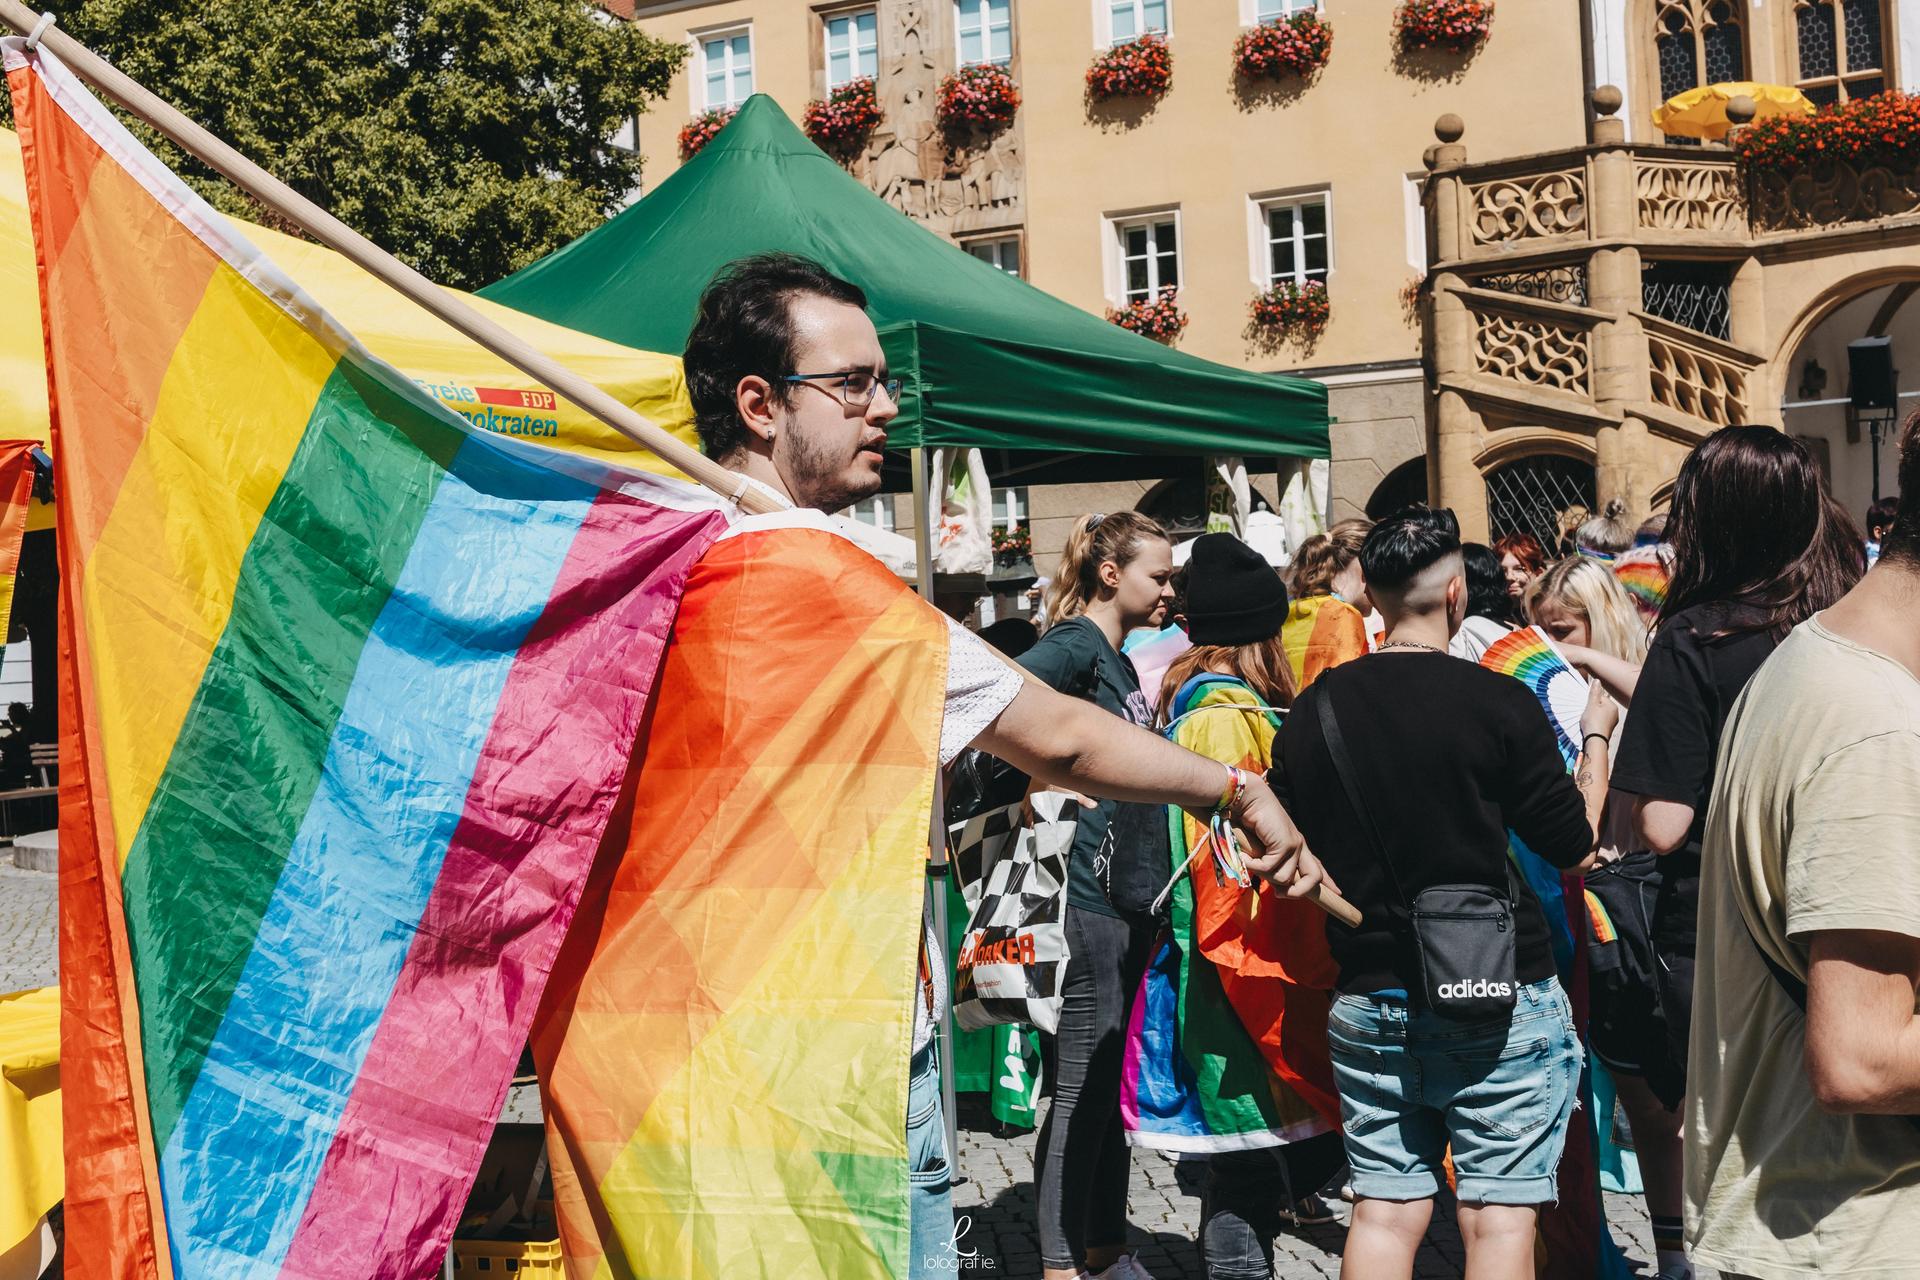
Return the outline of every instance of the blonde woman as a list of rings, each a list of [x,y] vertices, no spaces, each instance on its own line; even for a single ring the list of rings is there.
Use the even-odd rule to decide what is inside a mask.
[[[1683,1066],[1673,1062],[1659,1000],[1651,920],[1663,881],[1660,859],[1635,837],[1631,794],[1611,791],[1603,816],[1600,865],[1584,877],[1588,901],[1589,1037],[1592,1050],[1610,1070],[1630,1124],[1659,1255],[1658,1276],[1672,1279],[1690,1274],[1679,1241],[1682,1198],[1682,1133],[1680,1112],[1661,1101],[1680,1092]],[[1630,703],[1648,647],[1646,625],[1630,597],[1603,561],[1578,555],[1555,564],[1530,586],[1525,601],[1529,619],[1553,637],[1569,659],[1608,687],[1624,707]],[[1618,740],[1627,718],[1624,714],[1614,736]]]
[[[1057,1032],[1046,1041],[1053,1100],[1038,1136],[1035,1154],[1038,1228],[1044,1280],[1074,1280],[1093,1274],[1105,1280],[1152,1280],[1125,1246],[1130,1158],[1120,1110],[1121,1077],[1129,1018],[1156,932],[1151,907],[1167,875],[1169,831],[1165,807],[1103,800],[1080,812],[1069,856],[1066,922],[1069,956],[1062,982],[1063,1004]],[[1171,542],[1159,523],[1135,511],[1082,516],[1069,537],[1047,598],[1048,630],[1018,660],[1034,676],[1056,690],[1086,699],[1135,725],[1151,726],[1154,711],[1131,662],[1121,651],[1122,638],[1137,628],[1162,626],[1173,596]]]

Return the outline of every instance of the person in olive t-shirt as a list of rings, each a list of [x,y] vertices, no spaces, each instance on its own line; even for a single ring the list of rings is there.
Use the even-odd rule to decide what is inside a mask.
[[[1912,1276],[1920,1273],[1920,807],[1920,420],[1905,427],[1899,464],[1903,500],[1876,566],[1851,593],[1793,630],[1733,707],[1713,792],[1702,857],[1698,973],[1685,1152],[1686,1237],[1695,1258],[1729,1277]]]
[[[1046,1042],[1054,1097],[1038,1137],[1035,1158],[1041,1260],[1048,1280],[1077,1276],[1081,1269],[1133,1280],[1131,1256],[1124,1253],[1130,1159],[1119,1106],[1126,1028],[1155,933],[1149,911],[1170,859],[1164,807],[1103,801],[1080,813],[1070,856],[1066,929],[1069,950],[1058,1029]],[[1131,724],[1149,725],[1152,704],[1118,645],[1130,630],[1162,624],[1171,598],[1171,544],[1159,524],[1133,511],[1085,517],[1070,537],[1047,604],[1052,625],[1018,661],[1054,689],[1088,699]]]

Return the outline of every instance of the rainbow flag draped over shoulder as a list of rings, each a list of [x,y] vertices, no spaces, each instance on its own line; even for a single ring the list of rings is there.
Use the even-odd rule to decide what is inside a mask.
[[[1251,891],[1217,881],[1211,857],[1205,853],[1172,885],[1169,929],[1142,981],[1126,1042],[1120,1105],[1130,1144],[1197,1154],[1273,1146],[1333,1131],[1340,1115],[1327,1044],[1326,1024],[1336,974],[1317,907],[1259,888]],[[1174,741],[1210,758],[1265,773],[1279,722],[1243,681],[1204,673],[1183,684],[1172,705]],[[1178,809],[1169,809],[1173,873],[1185,865],[1207,836],[1205,825]]]
[[[1304,690],[1325,670],[1364,655],[1369,651],[1363,615],[1351,605],[1332,596],[1316,596],[1293,600],[1282,628],[1282,642],[1294,677],[1296,694]]]
[[[63,595],[60,933],[68,1268],[91,1278],[414,1277],[436,1273],[498,1113],[520,1045],[618,793],[686,572],[725,521],[698,491],[537,452],[470,427],[372,356],[134,140],[58,61],[9,39],[3,49],[26,160],[48,346]]]
[[[708,552],[690,576],[661,676],[656,708],[630,783],[630,823],[617,822],[549,990],[534,1036],[569,1276],[777,1280],[877,1280],[904,1275],[908,1260],[908,1168],[905,1132],[912,1011],[948,647],[947,622],[874,559],[832,533],[815,512],[746,518]]]

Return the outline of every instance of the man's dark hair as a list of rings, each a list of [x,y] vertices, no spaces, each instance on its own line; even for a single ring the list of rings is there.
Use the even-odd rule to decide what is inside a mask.
[[[1418,502],[1400,510],[1375,524],[1367,536],[1359,555],[1366,583],[1388,591],[1401,588],[1434,563],[1462,549],[1457,518],[1451,508],[1434,509]]]
[[[1907,569],[1920,570],[1920,411],[1906,421],[1898,440],[1898,477],[1900,497],[1890,530],[1882,543],[1881,558],[1894,560]]]
[[[1507,591],[1507,582],[1500,555],[1489,546],[1478,543],[1464,543],[1462,548],[1467,588],[1467,615],[1483,617],[1506,626],[1516,627],[1523,624]]]
[[[1864,524],[1868,537],[1875,537],[1877,532],[1883,532],[1892,526],[1897,516],[1900,504],[1898,498],[1890,496],[1883,496],[1872,503],[1867,510]]]
[[[704,453],[719,460],[746,443],[746,431],[737,414],[736,395],[741,378],[756,375],[769,379],[776,403],[788,404],[795,388],[778,380],[796,372],[791,302],[798,296],[815,295],[865,309],[867,296],[859,287],[832,274],[818,262],[789,253],[768,253],[739,259],[721,268],[703,291],[684,353],[684,372]]]

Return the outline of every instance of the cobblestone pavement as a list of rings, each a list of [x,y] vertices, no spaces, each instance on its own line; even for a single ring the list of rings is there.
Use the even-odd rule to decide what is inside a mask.
[[[54,873],[19,870],[12,864],[10,849],[0,848],[0,993],[52,985],[57,979],[56,903],[56,877]]]
[[[960,1099],[960,1175],[968,1180],[955,1188],[956,1223],[966,1218],[959,1247],[977,1251],[960,1274],[1034,1280],[1041,1272],[1033,1226],[1035,1205],[1032,1172],[1034,1135],[1030,1132],[1003,1139],[994,1135],[980,1098]],[[1202,1165],[1172,1162],[1155,1152],[1135,1151],[1128,1207],[1136,1255],[1157,1280],[1205,1280],[1196,1245]],[[1338,1277],[1348,1206],[1330,1199],[1341,1218],[1340,1223],[1294,1230],[1276,1241],[1275,1274],[1279,1280]],[[1439,1207],[1416,1265],[1415,1280],[1449,1280],[1462,1276],[1464,1256],[1449,1204]],[[1654,1254],[1644,1202],[1638,1197],[1608,1195],[1606,1209],[1616,1238],[1641,1275],[1651,1275]]]

